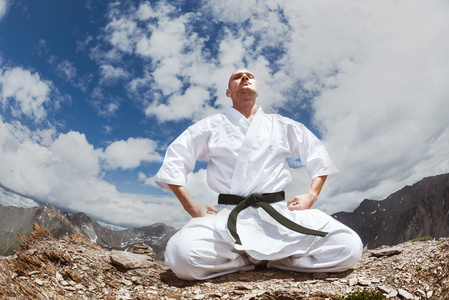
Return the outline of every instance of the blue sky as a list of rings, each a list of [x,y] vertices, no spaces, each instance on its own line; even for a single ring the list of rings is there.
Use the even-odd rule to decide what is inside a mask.
[[[176,199],[154,185],[153,178],[160,166],[167,145],[189,125],[206,116],[225,111],[231,103],[225,94],[228,77],[237,68],[244,67],[254,71],[260,87],[259,103],[266,112],[283,114],[303,123],[322,139],[342,173],[327,183],[315,207],[329,213],[352,210],[365,198],[382,199],[403,186],[412,184],[424,177],[449,172],[449,40],[449,3],[445,1],[283,1],[279,0],[219,1],[20,1],[0,0],[0,204],[28,207],[48,202],[67,212],[83,211],[99,221],[122,226],[143,226],[161,222],[178,227],[190,219]],[[205,164],[201,162],[190,176],[188,186],[195,200],[216,203],[216,195],[205,186]],[[295,180],[286,191],[288,196],[305,192],[310,184],[303,167],[291,169]]]

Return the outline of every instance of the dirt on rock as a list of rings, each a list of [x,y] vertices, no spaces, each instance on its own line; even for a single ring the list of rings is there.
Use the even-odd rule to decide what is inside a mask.
[[[154,261],[154,257],[151,253],[139,254],[127,252],[106,250],[79,234],[64,236],[57,240],[44,228],[35,224],[34,230],[29,236],[19,235],[20,248],[14,256],[0,257],[0,299],[174,299],[332,299],[343,298],[356,290],[373,290],[383,294],[386,299],[449,299],[449,241],[445,239],[411,241],[392,247],[385,246],[377,249],[364,251],[362,259],[354,268],[342,273],[298,273],[266,268],[259,268],[253,271],[236,273],[205,281],[186,281],[178,279],[163,263]]]

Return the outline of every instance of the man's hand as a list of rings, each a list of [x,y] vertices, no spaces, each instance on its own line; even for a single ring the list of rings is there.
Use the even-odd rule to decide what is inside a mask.
[[[314,178],[311,183],[311,186],[308,192],[305,194],[295,196],[287,202],[287,206],[289,210],[293,211],[294,210],[301,210],[310,209],[317,200],[325,181],[328,176],[320,176]]]
[[[314,203],[315,201],[313,196],[309,194],[301,194],[303,195],[299,195],[295,196],[287,202],[287,206],[291,211],[296,210],[301,210],[310,209]]]
[[[199,203],[192,199],[186,187],[182,186],[168,184],[170,188],[181,203],[186,211],[194,218],[207,216],[205,215],[210,214],[215,214],[219,211],[213,206],[208,204]]]
[[[207,216],[209,214],[215,214],[219,211],[213,206],[208,204],[200,203],[193,201],[189,205],[184,207],[187,212],[194,218]]]

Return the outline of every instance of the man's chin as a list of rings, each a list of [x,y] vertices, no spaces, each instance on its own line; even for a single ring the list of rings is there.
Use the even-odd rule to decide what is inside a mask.
[[[258,95],[258,91],[252,87],[250,86],[245,86],[245,87],[241,89],[241,94],[243,94],[247,96],[252,95],[253,95],[253,94],[257,96]]]

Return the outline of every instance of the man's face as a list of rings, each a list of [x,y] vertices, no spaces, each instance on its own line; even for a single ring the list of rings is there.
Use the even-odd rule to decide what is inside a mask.
[[[230,76],[227,92],[226,91],[227,96],[233,98],[232,96],[241,95],[253,95],[257,96],[258,92],[257,83],[254,76],[250,71],[246,70],[237,70]]]

